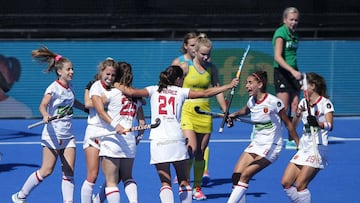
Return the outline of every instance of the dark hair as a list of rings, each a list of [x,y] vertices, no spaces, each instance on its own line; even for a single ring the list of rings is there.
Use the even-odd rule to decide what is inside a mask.
[[[183,77],[183,71],[181,67],[177,65],[170,65],[166,70],[161,72],[159,77],[159,81],[158,85],[159,87],[158,92],[160,92],[165,88],[170,85],[175,85],[176,79],[180,77]]]
[[[46,46],[43,46],[38,49],[34,50],[32,50],[32,57],[41,63],[47,63],[48,65],[46,69],[44,70],[46,73],[50,72],[55,71],[58,76],[57,70],[63,69],[64,63],[68,62],[72,62],[70,60],[60,55],[49,50]]]
[[[262,70],[258,70],[260,71],[256,71],[250,75],[252,76],[259,82],[263,83],[263,85],[261,89],[262,92],[266,92],[267,90],[267,83],[268,81],[267,72]]]
[[[315,84],[315,88],[314,91],[319,94],[319,95],[324,97],[329,98],[329,96],[327,94],[327,87],[325,79],[321,76],[314,72],[308,72],[310,73],[306,73],[307,81],[308,83]]]
[[[1,89],[5,92],[11,91],[10,90],[15,81],[19,81],[21,73],[21,65],[18,59],[14,57],[6,57],[2,55],[0,55],[0,63],[3,63],[3,66],[8,70],[3,70],[6,72],[0,72],[0,89]],[[4,75],[7,71],[9,73],[5,75],[8,75],[7,80]]]
[[[133,77],[131,65],[125,62],[121,61],[119,62],[118,63],[118,68],[116,69],[116,73],[115,82],[117,82],[128,87],[129,87],[132,85]]]

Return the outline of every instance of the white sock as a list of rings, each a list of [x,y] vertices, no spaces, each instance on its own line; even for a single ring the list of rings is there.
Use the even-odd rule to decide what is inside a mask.
[[[81,203],[90,203],[92,202],[92,198],[93,190],[95,184],[87,181],[88,180],[85,180],[82,185],[81,190]]]
[[[298,201],[295,202],[297,203],[311,203],[311,194],[309,190],[307,189],[297,192],[298,194]]]
[[[105,190],[106,198],[108,201],[108,203],[120,203],[120,193],[118,187],[106,187]]]
[[[38,171],[35,171],[28,177],[23,186],[21,190],[19,191],[18,196],[20,198],[26,198],[33,189],[39,184],[43,181],[43,177],[41,177]]]
[[[239,203],[246,203],[246,194],[244,195],[243,196],[240,200]]]
[[[239,181],[237,185],[235,185],[227,202],[228,203],[237,203],[244,197],[246,192],[248,188],[248,184],[244,183]]]
[[[124,182],[124,189],[129,201],[129,203],[137,203],[138,201],[138,195],[137,186],[136,182],[132,179],[129,179]]]
[[[183,186],[179,187],[179,192],[180,202],[183,203],[191,203],[192,201],[192,189],[190,185],[186,186]]]
[[[291,201],[292,202],[293,202],[297,201],[298,197],[298,193],[296,188],[293,186],[289,187],[291,188],[285,189],[284,190]]]
[[[62,179],[62,188],[63,202],[66,203],[71,203],[73,202],[74,190],[74,180],[72,176],[63,176]]]
[[[173,189],[169,186],[164,186],[160,188],[160,193],[159,195],[162,203],[167,203],[174,202],[174,198],[172,190]]]

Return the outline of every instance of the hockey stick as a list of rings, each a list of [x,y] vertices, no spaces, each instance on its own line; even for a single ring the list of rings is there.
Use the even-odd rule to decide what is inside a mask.
[[[307,109],[308,115],[311,115],[310,102],[310,100],[307,89],[307,78],[306,73],[303,73],[303,91],[306,102]],[[312,138],[313,144],[313,148],[315,156],[315,160],[320,166],[320,161],[319,152],[317,146],[317,144],[315,136],[315,130],[313,126],[310,126],[310,135]]]
[[[130,132],[143,130],[152,129],[158,127],[160,125],[161,121],[158,117],[157,119],[156,117],[155,122],[156,123],[143,125],[136,126],[126,129],[125,128],[125,132]],[[117,134],[116,130],[102,134],[94,135],[90,137],[90,139],[94,139],[103,137]]]
[[[224,113],[210,112],[201,110],[199,106],[195,106],[194,109],[196,113],[205,115],[209,115],[213,117],[219,117],[224,118],[225,116],[225,114]],[[250,120],[242,118],[239,116],[238,116],[234,118],[235,121],[239,121],[245,123],[254,125],[258,124],[262,124],[262,125],[270,123],[268,122],[263,122],[265,123],[259,122],[254,122]]]
[[[231,90],[230,94],[230,98],[227,107],[226,105],[226,110],[220,127],[219,130],[220,133],[222,133],[227,117],[229,113],[229,111],[235,91],[235,87],[234,86]],[[250,49],[250,45],[248,45],[248,46],[242,57],[238,70],[236,74],[236,78],[238,79],[240,78],[241,70],[246,59],[248,53]]]
[[[72,108],[73,105],[69,105],[71,106],[65,106],[61,111],[60,109],[60,114],[57,115],[49,118],[47,122],[50,122],[54,120],[62,118],[68,114]],[[40,121],[39,121],[30,125],[28,125],[28,129],[34,128],[35,127],[46,123],[46,122],[42,120]]]

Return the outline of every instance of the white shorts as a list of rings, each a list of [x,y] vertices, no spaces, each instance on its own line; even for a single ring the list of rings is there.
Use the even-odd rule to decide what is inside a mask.
[[[272,163],[277,160],[279,156],[282,149],[282,145],[272,143],[260,144],[253,141],[248,146],[244,151],[248,153],[253,153],[265,158]]]
[[[68,148],[75,148],[76,146],[75,138],[73,137],[74,138],[62,139],[44,139],[41,141],[41,145],[49,148],[50,149],[54,149],[58,150]]]
[[[115,158],[135,158],[136,152],[136,140],[134,134],[130,132],[131,133],[126,133],[126,135],[119,135],[119,134],[108,136],[103,137],[100,141],[100,149],[99,156],[103,156]]]
[[[164,163],[184,160],[189,158],[189,157],[187,149],[185,142],[185,139],[180,140],[151,140],[150,145],[150,153],[151,157],[150,164]]]
[[[100,146],[99,141],[101,139],[90,139],[90,137],[98,134],[104,132],[104,128],[102,127],[92,125],[88,125],[86,129],[84,138],[83,143],[83,149],[85,149],[90,146],[92,146],[100,150]]]
[[[292,163],[297,164],[295,165],[309,166],[314,168],[318,168],[322,169],[326,167],[328,163],[327,160],[327,146],[322,145],[318,145],[318,154],[316,155],[315,149],[311,148],[307,150],[302,149],[300,148],[290,161]],[[317,160],[318,158],[318,162]]]

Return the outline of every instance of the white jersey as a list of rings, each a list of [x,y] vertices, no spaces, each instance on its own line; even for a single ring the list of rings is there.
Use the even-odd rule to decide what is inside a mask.
[[[63,118],[57,119],[46,124],[44,126],[42,133],[42,139],[45,140],[52,139],[56,137],[58,139],[68,139],[74,137],[72,125],[73,109],[72,107],[75,99],[73,89],[70,83],[68,88],[66,88],[57,80],[50,84],[47,88],[44,95],[50,94],[52,98],[47,107],[47,111],[51,117],[56,116],[64,112],[64,108],[67,108],[69,110],[65,110],[66,114]]]
[[[107,112],[109,116],[123,127],[126,128],[131,128],[135,121],[137,115],[138,109],[141,105],[141,101],[139,100],[135,101],[123,94],[119,89],[113,88],[111,91],[111,96],[109,99],[108,110]],[[100,151],[99,155],[104,156],[118,158],[134,158],[136,153],[136,142],[134,132],[130,132],[120,135],[118,134],[104,137],[100,143]],[[108,124],[107,129],[108,131],[112,131],[115,129]]]
[[[307,108],[306,101],[307,100],[303,99],[299,102],[298,108],[303,108],[304,106],[306,110],[302,112],[302,121],[304,125],[301,139],[300,140],[300,148],[312,149],[313,143],[313,139],[311,136],[310,130],[309,126],[307,122],[308,111]],[[330,112],[334,112],[334,110],[332,102],[328,99],[324,97],[320,97],[316,103],[310,107],[311,113],[311,115],[315,115],[316,116],[318,121],[321,122],[326,122],[325,115],[326,114]],[[316,144],[327,146],[328,144],[328,131],[320,128],[318,127],[314,127],[315,132],[317,133],[313,136],[315,136]]]
[[[181,109],[184,102],[188,97],[190,89],[188,88],[183,88],[176,86],[169,86],[161,91],[159,94],[158,90],[158,86],[148,86],[146,88],[149,93],[150,98],[151,110],[151,122],[154,123],[156,118],[160,118],[161,122],[157,128],[151,129],[150,135],[149,139],[154,139],[179,140],[184,139],[180,126]]]
[[[110,89],[107,89],[102,83],[101,80],[97,80],[99,81],[94,82],[89,91],[89,96],[90,98],[93,96],[105,97],[106,99],[104,106],[105,110],[107,110],[110,96],[111,98],[111,93]],[[93,125],[101,127],[103,127],[107,126],[106,122],[105,122],[100,118],[98,114],[94,108],[90,108],[89,111],[88,120],[87,118],[88,125]]]
[[[328,135],[328,131],[318,127],[314,127],[315,134],[312,136],[311,131],[307,121],[308,112],[305,98],[298,103],[298,108],[301,109],[305,108],[302,114],[302,121],[304,125],[302,135],[300,139],[299,149],[296,153],[291,160],[292,163],[299,165],[310,166],[310,167],[323,169],[327,166],[328,156],[327,158]],[[315,115],[318,121],[322,122],[326,122],[325,115],[330,112],[334,112],[333,104],[330,100],[324,97],[319,97],[318,101],[310,107],[311,115]],[[315,139],[315,144],[313,139]]]
[[[247,107],[250,109],[251,121],[262,124],[255,124],[253,131],[254,135],[253,142],[261,144],[267,144],[274,143],[272,144],[282,145],[282,122],[280,117],[278,114],[284,107],[283,102],[278,98],[270,94],[266,94],[262,101],[255,101],[254,97],[250,97],[247,103]]]
[[[93,108],[89,108],[89,114],[87,120],[88,125],[86,129],[85,134],[83,145],[83,149],[84,149],[90,146],[90,145],[96,148],[100,149],[99,139],[92,140],[90,137],[98,135],[100,133],[102,133],[107,126],[107,123],[102,120],[95,109],[95,108],[91,107]],[[91,99],[92,96],[99,96],[103,98],[105,97],[106,99],[104,106],[104,107],[106,111],[108,107],[109,97],[111,97],[111,89],[107,88],[106,87],[100,80],[96,80],[98,81],[93,82],[89,90],[89,98]]]

